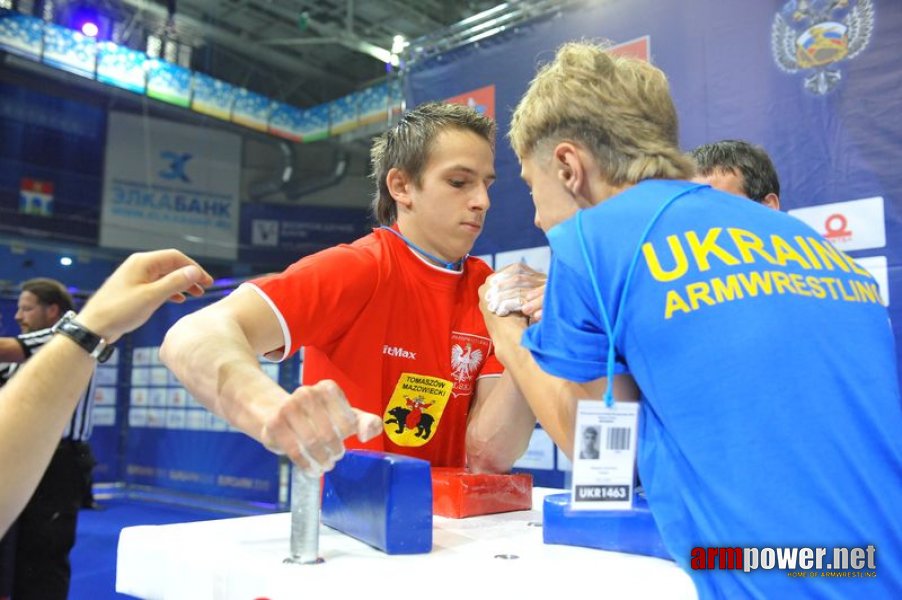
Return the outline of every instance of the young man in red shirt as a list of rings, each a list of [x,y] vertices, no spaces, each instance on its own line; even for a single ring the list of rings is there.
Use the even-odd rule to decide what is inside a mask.
[[[477,472],[507,472],[527,447],[536,420],[519,391],[498,361],[479,308],[477,289],[492,272],[482,260],[467,256],[481,231],[490,204],[488,190],[494,180],[494,123],[466,106],[432,103],[419,106],[374,142],[371,155],[377,188],[373,211],[381,226],[365,237],[301,259],[280,274],[252,280],[221,301],[183,318],[169,331],[161,349],[162,359],[200,402],[267,447],[288,456],[311,475],[330,469],[344,452],[344,438],[356,433],[361,443],[349,440],[349,446],[389,451],[426,459],[436,466],[468,467]],[[286,358],[304,346],[303,386],[288,394],[260,370],[256,356],[260,353],[278,361]]]

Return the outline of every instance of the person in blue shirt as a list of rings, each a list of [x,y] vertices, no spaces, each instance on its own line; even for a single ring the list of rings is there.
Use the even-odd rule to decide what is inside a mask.
[[[701,598],[897,598],[902,584],[902,422],[893,337],[876,282],[865,270],[802,222],[760,204],[692,182],[694,164],[678,148],[678,123],[665,74],[645,61],[611,55],[592,43],[562,45],[554,61],[540,70],[512,115],[510,138],[535,204],[536,224],[546,232],[552,253],[541,321],[530,326],[518,312],[501,318],[489,310],[481,288],[482,308],[500,360],[513,375],[545,431],[572,457],[577,401],[600,398],[610,384],[618,401],[639,401],[638,469],[652,513],[669,553],[691,575]],[[806,555],[822,557],[822,563],[770,564],[772,555]],[[836,550],[863,557],[852,566],[832,562]],[[734,549],[744,571],[717,559]]]

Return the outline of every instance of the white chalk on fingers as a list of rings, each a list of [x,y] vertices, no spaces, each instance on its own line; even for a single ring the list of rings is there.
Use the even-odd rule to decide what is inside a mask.
[[[383,428],[382,419],[374,414],[358,411],[357,424],[357,437],[362,442],[366,442],[371,440],[382,434]]]
[[[500,272],[489,277],[489,286],[485,294],[485,299],[489,310],[499,316],[505,316],[520,309],[522,305],[522,299],[518,297],[505,299],[501,298],[501,291],[500,284],[510,277],[510,273],[506,272]]]
[[[523,304],[522,297],[518,296],[517,297],[505,299],[499,302],[497,308],[494,312],[500,316],[506,316],[511,313],[521,311]]]
[[[299,440],[298,445],[299,451],[304,459],[308,463],[306,467],[302,469],[303,473],[308,477],[320,477],[324,472],[324,468],[319,462],[315,460],[303,444]]]
[[[514,297],[502,298],[500,292],[490,289],[486,296],[486,300],[488,309],[499,316],[506,316],[510,313],[520,311],[524,303],[521,294]]]

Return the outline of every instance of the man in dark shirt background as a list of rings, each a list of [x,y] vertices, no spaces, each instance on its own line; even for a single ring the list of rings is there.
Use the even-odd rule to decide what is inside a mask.
[[[92,430],[93,378],[65,429],[60,434],[60,443],[37,489],[19,518],[0,543],[0,600],[11,596],[17,600],[39,599],[44,600],[63,599],[67,598],[71,573],[69,554],[75,542],[78,511],[82,506],[91,484],[91,474],[95,461],[88,442]],[[0,364],[0,385],[13,375],[18,364],[25,361],[52,338],[51,327],[73,308],[72,297],[60,282],[46,278],[30,279],[22,284],[15,317],[22,333],[15,337],[0,338],[0,360],[10,364]]]

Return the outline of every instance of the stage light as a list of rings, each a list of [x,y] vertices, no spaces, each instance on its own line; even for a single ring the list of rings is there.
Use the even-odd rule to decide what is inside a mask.
[[[113,21],[110,15],[99,9],[86,3],[67,5],[65,14],[61,15],[61,22],[89,37],[101,41],[107,41],[111,39]]]
[[[72,258],[68,256],[62,256],[59,260],[60,264],[65,267],[71,266],[73,262]]]
[[[94,38],[98,35],[99,31],[97,24],[91,21],[87,21],[81,24],[80,31],[85,35],[89,37]]]
[[[394,36],[391,51],[392,55],[400,55],[403,51],[409,44],[404,36],[399,34]]]

